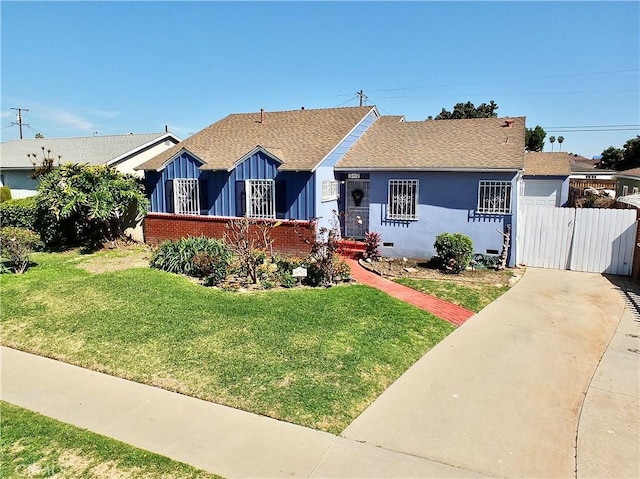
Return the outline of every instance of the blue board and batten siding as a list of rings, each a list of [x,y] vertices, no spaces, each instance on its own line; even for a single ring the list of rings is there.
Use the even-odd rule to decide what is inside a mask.
[[[402,257],[427,258],[435,255],[433,244],[436,236],[444,232],[467,234],[473,241],[475,251],[484,253],[488,250],[501,251],[503,239],[498,231],[504,231],[507,224],[512,224],[512,239],[515,235],[517,206],[516,202],[518,181],[516,172],[495,173],[465,172],[371,172],[370,177],[370,206],[369,231],[380,233],[383,243],[394,245],[381,248],[382,255],[390,257]],[[414,221],[387,220],[388,184],[390,179],[415,179],[419,180],[418,211],[418,219]],[[511,205],[512,215],[497,215],[477,214],[479,180],[510,181],[512,185]]]
[[[284,219],[307,220],[315,215],[314,204],[315,189],[312,172],[277,172],[278,162],[262,152],[258,152],[240,163],[230,172],[199,170],[201,163],[185,152],[166,165],[161,172],[146,171],[147,188],[150,193],[151,212],[172,213],[166,188],[167,181],[182,178],[200,179],[200,188],[201,214],[215,216],[241,216],[241,196],[244,189],[244,180],[274,179],[276,183],[276,217]]]

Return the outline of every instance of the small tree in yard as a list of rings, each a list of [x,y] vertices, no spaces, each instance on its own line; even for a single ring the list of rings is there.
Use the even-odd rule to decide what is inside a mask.
[[[473,245],[472,241],[468,236],[458,233],[443,233],[437,236],[434,244],[437,254],[442,260],[445,271],[455,273],[459,273],[465,269],[469,264],[472,258],[473,252]]]
[[[0,254],[12,264],[15,273],[20,274],[24,272],[28,266],[30,261],[30,254],[35,250],[40,249],[43,245],[38,235],[29,229],[14,227],[4,227],[0,229]]]
[[[310,254],[306,262],[308,266],[308,270],[307,283],[313,286],[329,286],[335,283],[339,277],[345,278],[349,276],[351,272],[350,267],[338,254],[340,236],[339,218],[335,210],[333,212],[334,216],[329,227],[324,227],[319,228],[315,237],[310,244],[311,248]]]
[[[145,215],[148,205],[143,186],[137,178],[132,175],[124,174],[104,165],[91,166],[87,164],[78,164],[66,163],[42,176],[38,188],[38,210],[52,215],[55,219],[54,231],[47,233],[46,242],[52,244],[83,243],[93,245],[106,241],[120,238],[124,232],[123,218],[134,208],[139,216]]]
[[[229,221],[225,226],[224,240],[234,254],[238,259],[242,268],[253,284],[257,284],[259,277],[258,270],[268,253],[271,258],[273,254],[272,246],[274,241],[271,237],[271,230],[281,224],[281,222],[269,222],[245,217]]]

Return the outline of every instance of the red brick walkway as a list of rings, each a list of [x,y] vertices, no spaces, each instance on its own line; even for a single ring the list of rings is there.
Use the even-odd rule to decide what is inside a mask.
[[[430,295],[415,290],[400,284],[393,282],[363,268],[356,260],[348,258],[343,258],[351,266],[351,275],[356,281],[383,291],[391,296],[406,302],[426,311],[457,326],[461,325],[476,313],[461,307],[450,303]]]

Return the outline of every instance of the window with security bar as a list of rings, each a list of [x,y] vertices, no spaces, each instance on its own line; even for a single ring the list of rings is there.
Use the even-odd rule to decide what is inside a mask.
[[[510,181],[495,181],[481,180],[479,183],[477,213],[484,214],[511,214],[511,207],[512,185]]]
[[[387,218],[397,220],[417,220],[418,216],[417,212],[418,206],[418,180],[389,180]]]
[[[250,218],[275,218],[275,180],[245,180],[245,188],[247,201],[246,210],[246,216]]]
[[[200,215],[199,192],[199,184],[197,179],[174,179],[173,183],[174,197],[174,209],[176,214],[193,215]]]
[[[336,180],[323,180],[322,183],[322,196],[321,201],[326,202],[324,201],[329,201],[334,200],[339,198],[339,182]]]

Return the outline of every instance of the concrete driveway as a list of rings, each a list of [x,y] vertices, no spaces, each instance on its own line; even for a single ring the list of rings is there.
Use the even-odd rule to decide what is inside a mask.
[[[626,307],[620,288],[605,277],[595,274],[530,268],[518,285],[467,322],[426,355],[385,392],[343,432],[343,436],[391,450],[499,477],[575,477],[577,466],[581,477],[638,477],[638,409],[639,385],[638,324]],[[597,368],[610,342],[614,349]],[[587,400],[582,419],[583,405],[588,390]]]
[[[387,390],[339,436],[289,424],[2,347],[2,398],[15,404],[231,478],[256,477],[352,478],[357,477],[521,477],[570,478],[577,477],[639,477],[639,430],[640,324],[625,303],[621,286],[600,275],[562,271],[529,269],[520,282],[510,291],[476,315],[429,352]]]

